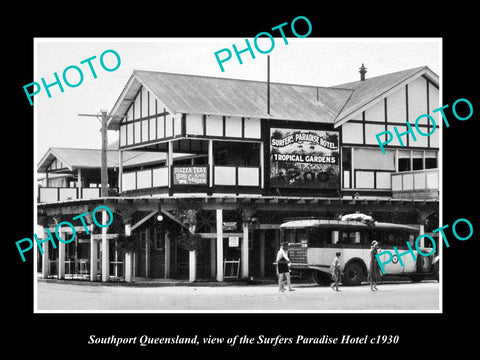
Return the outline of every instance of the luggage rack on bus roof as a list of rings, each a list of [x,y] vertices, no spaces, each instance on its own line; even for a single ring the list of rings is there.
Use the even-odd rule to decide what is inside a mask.
[[[291,221],[311,220],[336,220],[331,218],[321,217],[310,216],[308,217],[287,217],[284,219],[284,223]]]
[[[407,225],[392,223],[365,221],[345,220],[323,219],[314,219],[295,220],[287,221],[280,225],[280,229],[298,229],[312,227],[328,226],[328,227],[332,226],[336,228],[340,227],[353,229],[354,228],[367,228],[390,229],[395,230],[418,231],[418,229],[414,227]]]
[[[375,225],[376,221],[371,216],[360,213],[353,213],[351,214],[346,214],[337,219],[314,217],[304,217],[286,218],[284,223],[280,226],[285,228],[290,227],[298,227],[326,225],[358,225],[362,226],[369,225]]]
[[[347,221],[335,219],[313,219],[293,220],[285,222],[279,226],[282,228],[298,228],[313,227],[317,227],[323,225],[330,225],[337,226],[341,225],[365,227],[374,225],[373,223],[369,223],[362,221],[357,221],[349,220]]]
[[[369,223],[374,223],[375,221],[372,216],[367,215],[360,213],[350,213],[352,214],[347,214],[343,215],[336,219],[324,217],[317,217],[313,216],[305,217],[297,217],[285,218],[285,222],[291,221],[312,220],[325,220],[344,221],[349,222],[354,221],[352,222]]]

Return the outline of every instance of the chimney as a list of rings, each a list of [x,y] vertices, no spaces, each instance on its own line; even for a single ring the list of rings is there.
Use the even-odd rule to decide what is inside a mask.
[[[365,75],[367,71],[366,68],[362,62],[362,66],[359,68],[360,78],[361,81],[365,81]]]

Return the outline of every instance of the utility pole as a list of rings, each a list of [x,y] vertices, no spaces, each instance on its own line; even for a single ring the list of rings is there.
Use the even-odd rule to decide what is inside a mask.
[[[105,110],[101,110],[101,115],[95,114],[78,114],[78,116],[95,117],[101,122],[101,136],[102,140],[101,153],[101,196],[104,197],[108,196],[108,179],[107,156],[107,141],[108,143],[107,134],[107,122],[110,117]]]

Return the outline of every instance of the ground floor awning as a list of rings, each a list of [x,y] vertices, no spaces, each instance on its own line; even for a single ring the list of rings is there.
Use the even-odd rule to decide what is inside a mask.
[[[121,225],[113,229],[102,228],[101,233],[92,231],[83,246],[88,254],[88,261],[69,260],[65,245],[60,242],[54,256],[57,260],[55,268],[59,278],[64,278],[69,261],[80,270],[89,264],[89,280],[110,281],[119,266],[124,281],[132,281],[136,275],[148,276],[159,269],[150,267],[154,260],[163,267],[160,275],[166,278],[171,276],[171,262],[175,261],[182,266],[190,281],[197,280],[197,271],[203,267],[212,279],[220,281],[232,276],[242,279],[249,279],[253,263],[260,269],[259,274],[263,277],[279,244],[279,225],[288,218],[314,216],[335,219],[344,214],[357,212],[382,216],[381,221],[391,221],[395,218],[404,223],[424,225],[433,213],[438,217],[439,205],[438,200],[368,198],[356,199],[318,197],[205,195],[187,194],[178,196],[105,197],[87,200],[73,200],[37,205],[37,223],[50,230],[57,224],[84,213],[90,213],[100,205],[108,207]],[[165,231],[162,242],[163,253],[155,252],[151,249],[159,238],[153,232],[153,224],[158,215],[166,218],[171,226],[187,230],[203,239],[203,254],[194,248],[188,249],[183,258],[176,258],[180,254],[170,251],[177,244],[170,231]],[[112,234],[129,235],[149,225],[143,235],[144,247],[140,252],[129,250],[119,254],[112,250]],[[46,276],[53,271],[48,267],[52,264],[48,249],[44,245],[44,264],[42,270]],[[233,259],[227,256],[229,247],[231,243],[238,251]],[[135,264],[140,264],[145,270],[135,272]],[[93,230],[92,219],[86,216],[89,228]],[[107,212],[102,212],[102,222],[106,224]],[[227,229],[230,223],[237,224],[235,229]],[[64,238],[71,238],[65,233]],[[193,215],[194,221],[189,220]]]
[[[302,212],[323,211],[327,210],[337,212],[354,209],[361,212],[376,211],[376,210],[387,211],[391,210],[398,211],[437,211],[440,202],[436,199],[414,199],[368,198],[356,199],[321,197],[268,196],[200,195],[183,194],[169,197],[151,196],[127,197],[104,197],[96,199],[82,200],[70,200],[61,202],[38,204],[38,215],[71,214],[79,213],[84,210],[101,204],[114,207],[126,206],[135,208],[139,211],[149,211],[161,209],[172,210],[182,207],[209,210],[221,209],[226,210],[235,210],[241,207],[251,207],[258,211],[283,211]]]

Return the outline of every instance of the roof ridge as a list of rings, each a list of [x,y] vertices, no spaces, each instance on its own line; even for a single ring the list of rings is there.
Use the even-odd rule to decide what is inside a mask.
[[[267,83],[267,81],[261,80],[246,79],[232,78],[213,76],[201,75],[193,74],[177,73],[160,71],[146,70],[139,70],[137,69],[132,71],[134,74],[143,73],[152,73],[172,75],[188,76],[200,78],[217,79],[217,80],[230,81],[252,82],[259,83]],[[271,80],[270,84],[285,85],[306,87],[317,88],[322,88],[330,90],[343,90],[352,91],[352,89],[342,88],[337,88],[333,86],[310,85],[306,84],[300,84],[285,82],[272,82]]]
[[[50,147],[49,150],[59,149],[70,150],[85,150],[100,151],[103,149],[99,148],[85,148],[67,147]],[[107,151],[116,151],[119,149],[107,149]]]
[[[415,67],[397,71],[383,74],[368,78],[364,80],[358,80],[340,84],[333,86],[332,87],[332,88],[336,87],[342,89],[349,89],[347,88],[343,88],[340,86],[368,81],[370,80],[377,79],[381,77],[394,75],[403,72],[411,71],[415,70],[414,74],[415,73],[420,70],[429,69],[428,66],[424,65],[424,66]]]

